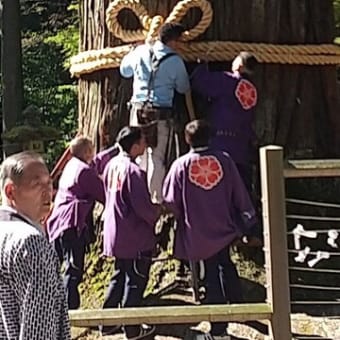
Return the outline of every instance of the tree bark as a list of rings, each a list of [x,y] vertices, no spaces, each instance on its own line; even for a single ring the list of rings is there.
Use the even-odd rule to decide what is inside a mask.
[[[23,97],[22,68],[21,59],[22,59],[21,42],[20,9],[19,0],[3,0],[2,17],[2,49],[1,58],[3,99],[2,104],[2,131],[6,131],[12,128],[20,118],[22,113]],[[4,155],[6,156],[19,150],[21,146],[17,145],[4,145]]]
[[[257,108],[256,129],[260,144],[275,143],[284,147],[286,157],[335,157],[340,155],[340,134],[339,100],[336,81],[336,66],[279,65],[263,64],[259,68],[254,80],[258,88],[260,102]],[[275,1],[261,0],[211,0],[215,15],[212,24],[199,40],[227,40],[249,42],[260,42],[289,44],[320,43],[332,43],[334,38],[333,4],[331,0],[279,0]],[[131,81],[121,79],[116,69],[97,72],[87,76],[82,76],[79,83],[79,129],[93,138],[98,147],[112,142],[118,129],[129,121],[126,104],[131,94]],[[109,33],[105,24],[105,11],[109,3],[109,0],[81,0],[81,51],[122,44]],[[166,17],[178,0],[140,0],[152,16],[159,14]],[[122,23],[130,28],[139,26],[132,13],[125,11],[121,15]],[[188,27],[192,27],[200,17],[199,11],[192,9],[183,22]],[[184,112],[184,101],[180,98],[176,106],[180,113]],[[109,137],[105,142],[100,135],[101,124]],[[199,99],[195,98],[198,113],[204,115],[199,104]],[[215,66],[230,68],[230,62]],[[183,123],[189,118],[183,116]],[[192,69],[193,65],[188,65],[188,70]]]

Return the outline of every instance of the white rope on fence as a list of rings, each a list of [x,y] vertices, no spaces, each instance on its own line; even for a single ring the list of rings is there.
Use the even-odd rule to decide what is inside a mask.
[[[286,215],[286,218],[289,219],[295,219],[308,220],[325,221],[340,221],[340,217],[327,217],[315,216],[303,215],[299,215],[289,214],[291,215]]]
[[[340,204],[329,203],[314,201],[305,200],[297,199],[291,199],[287,198],[286,201],[286,202],[291,203],[293,203],[305,205],[309,205],[316,206],[325,207],[340,208]]]
[[[295,284],[290,284],[290,287],[293,288],[309,289],[318,290],[323,290],[336,291],[340,291],[340,287],[322,286],[317,285],[313,285]]]
[[[288,253],[294,253],[298,254],[300,251],[301,250],[289,249],[288,248]],[[327,252],[331,255],[329,256],[340,256],[340,252]],[[307,254],[310,255],[318,255],[318,252],[316,251],[311,251]]]
[[[340,268],[339,270],[335,269],[323,269],[313,268],[299,267],[295,267],[291,266],[290,265],[289,270],[294,271],[305,271],[319,273],[325,273],[336,274],[340,274]]]
[[[318,233],[326,233],[326,234],[328,233],[330,229],[308,229],[308,231],[312,231]],[[291,231],[287,232],[287,235],[291,236],[294,235],[294,231]],[[336,231],[340,233],[340,229],[336,229],[332,228],[332,231]]]
[[[329,304],[327,305],[336,304],[340,304],[340,301],[319,301],[315,300],[317,301],[291,301],[291,304],[300,305],[318,305],[318,304],[322,305]]]

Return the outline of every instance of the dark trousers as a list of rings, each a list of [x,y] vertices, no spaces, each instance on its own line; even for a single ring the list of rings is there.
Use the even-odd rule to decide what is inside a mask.
[[[261,211],[259,211],[259,205],[256,198],[254,194],[253,175],[252,166],[249,164],[236,164],[239,174],[242,179],[251,200],[257,212],[258,216],[261,216]],[[257,236],[255,237],[261,238],[262,234],[262,230],[260,224],[258,223],[247,233],[252,236]],[[243,229],[243,222],[239,220],[237,220],[237,223],[241,223],[240,227]],[[235,217],[238,219],[240,217]]]
[[[142,301],[144,292],[149,278],[149,271],[151,264],[151,252],[146,252],[138,259],[115,259],[115,271],[112,277],[109,285],[104,303],[103,308],[117,308],[118,306],[125,307],[136,307],[140,306]],[[140,332],[140,325],[124,326],[125,333],[127,338],[138,336]]]
[[[229,246],[211,257],[205,260],[200,261],[199,266],[199,273],[206,291],[205,297],[202,301],[203,304],[214,304],[237,303],[241,303],[243,299],[242,295],[241,282],[234,264],[230,259]],[[213,323],[212,326],[211,334],[216,336],[224,333],[228,324],[225,322],[221,322],[217,323]]]
[[[72,228],[65,231],[61,237],[56,240],[55,247],[61,263],[65,262],[64,282],[69,310],[70,309],[77,309],[80,305],[80,295],[78,289],[78,287],[82,280],[84,268],[85,248],[85,234],[78,235],[76,228]]]
[[[253,187],[252,170],[252,165],[250,164],[242,164],[236,163],[236,166],[246,188],[251,198],[252,198]]]

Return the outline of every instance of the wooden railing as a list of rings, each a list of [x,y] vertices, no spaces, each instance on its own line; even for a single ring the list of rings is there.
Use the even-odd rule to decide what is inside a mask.
[[[270,304],[263,303],[263,304],[222,305],[220,305],[181,306],[142,307],[136,308],[108,309],[92,310],[74,310],[70,312],[72,326],[79,327],[91,327],[99,325],[117,325],[126,324],[130,325],[143,323],[150,324],[177,324],[198,323],[203,320],[212,322],[231,321],[237,321],[270,320],[273,313]]]

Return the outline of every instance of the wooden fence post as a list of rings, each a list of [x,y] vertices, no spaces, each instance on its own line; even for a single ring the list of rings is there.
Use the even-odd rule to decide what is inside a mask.
[[[261,180],[263,215],[265,257],[267,281],[267,301],[272,307],[273,314],[269,329],[269,333],[271,340],[287,340],[292,338],[291,333],[290,310],[290,299],[288,265],[287,238],[285,203],[285,195],[283,171],[283,148],[276,146],[268,146],[260,148]]]

